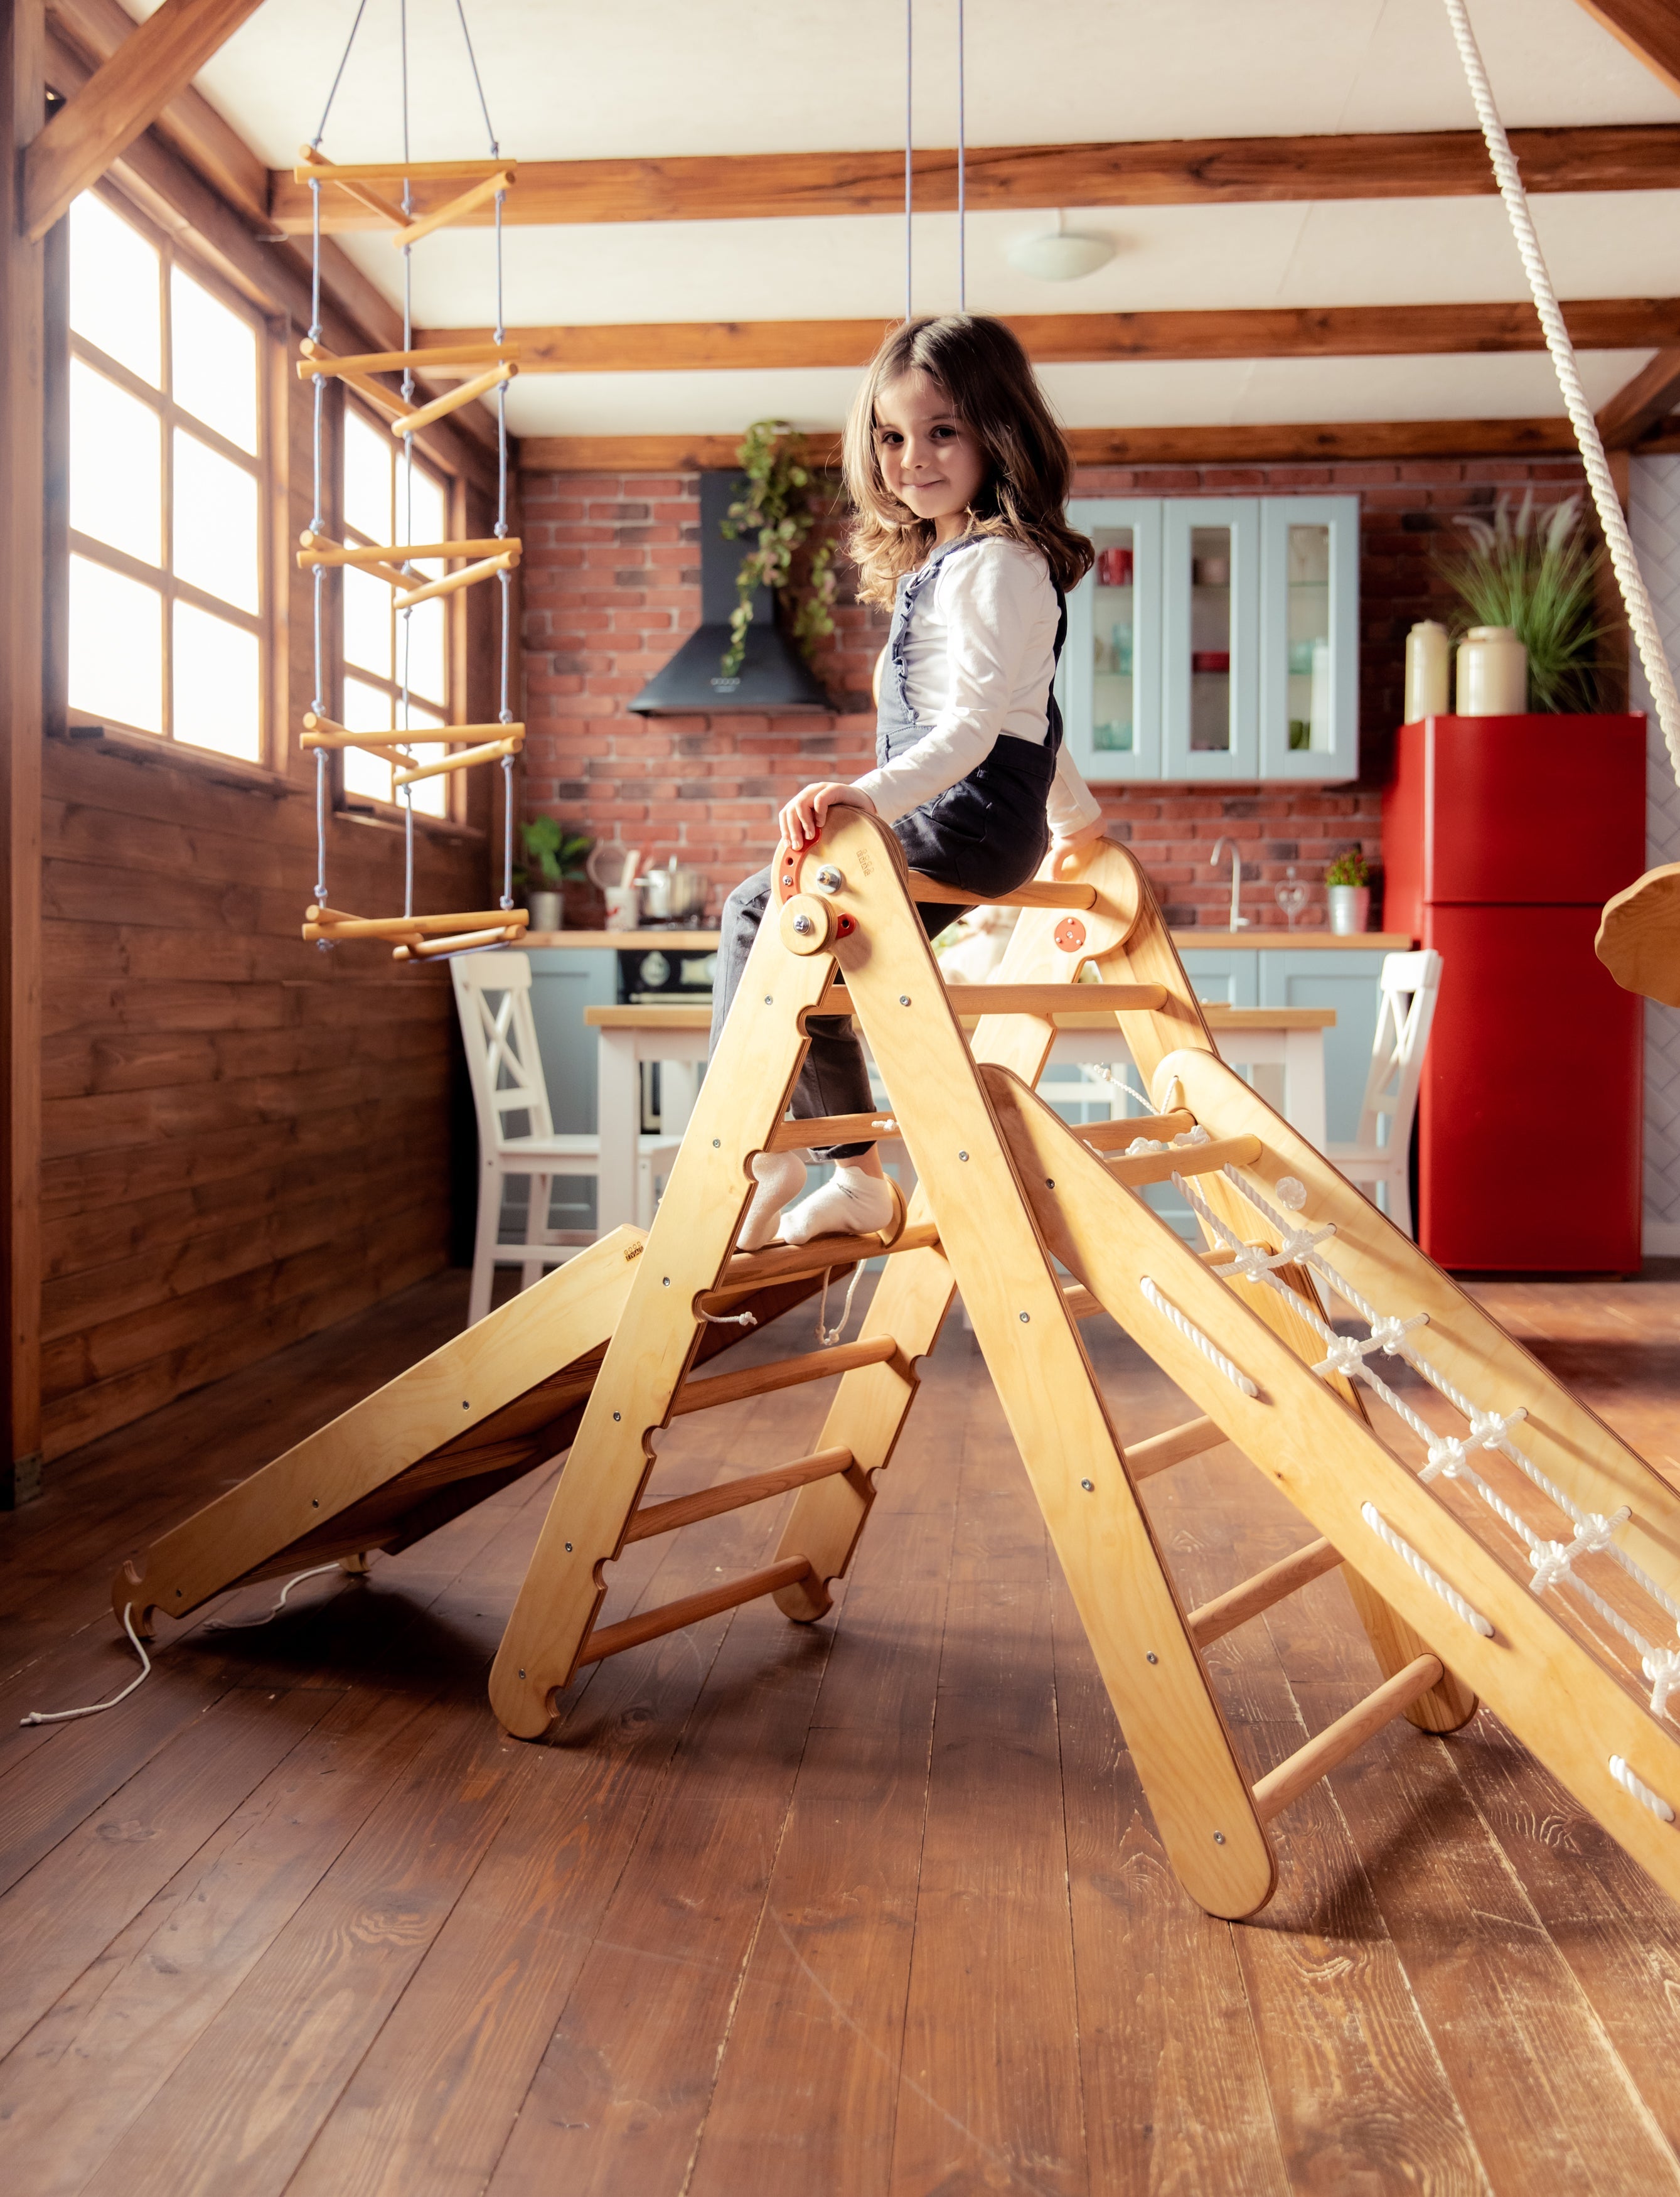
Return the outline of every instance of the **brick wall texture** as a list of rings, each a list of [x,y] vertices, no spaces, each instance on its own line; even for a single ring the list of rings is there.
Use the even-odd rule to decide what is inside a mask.
[[[595,476],[524,473],[526,809],[642,849],[645,864],[662,864],[673,854],[705,871],[714,884],[713,913],[730,886],[769,858],[778,804],[813,777],[856,777],[873,759],[869,673],[887,628],[884,614],[848,600],[816,668],[843,708],[832,716],[636,718],[626,704],[699,622],[698,476]],[[1293,865],[1313,893],[1302,924],[1324,921],[1324,867],[1336,853],[1357,845],[1379,864],[1381,789],[1402,706],[1404,636],[1417,617],[1448,615],[1449,594],[1433,563],[1458,513],[1489,513],[1500,496],[1551,503],[1581,490],[1574,461],[1489,459],[1277,467],[1081,469],[1076,494],[1169,496],[1356,492],[1361,496],[1361,772],[1354,783],[1330,788],[1161,784],[1103,791],[1110,832],[1134,845],[1179,927],[1222,925],[1229,904],[1229,866],[1210,867],[1212,843],[1223,833],[1240,842],[1250,912],[1266,920],[1274,885]],[[588,919],[580,896],[568,920]]]

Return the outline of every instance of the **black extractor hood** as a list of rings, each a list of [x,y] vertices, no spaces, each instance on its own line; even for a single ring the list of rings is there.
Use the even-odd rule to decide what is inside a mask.
[[[736,579],[748,542],[727,540],[721,530],[731,503],[739,500],[746,484],[743,476],[706,472],[700,479],[702,623],[628,706],[634,714],[653,715],[732,711],[831,711],[833,706],[797,649],[781,632],[776,622],[773,596],[767,587],[757,590],[742,664],[734,677],[725,678],[721,664],[732,640],[728,620],[737,601]]]

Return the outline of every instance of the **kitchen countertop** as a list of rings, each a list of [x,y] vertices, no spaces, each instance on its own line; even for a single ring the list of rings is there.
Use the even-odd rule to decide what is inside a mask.
[[[608,1029],[703,1030],[710,1028],[711,1008],[702,1004],[654,1004],[638,1006],[593,1005],[585,1007],[582,1018],[587,1027]],[[1326,1029],[1336,1026],[1335,1010],[1321,1007],[1234,1008],[1222,1003],[1202,1001],[1202,1005],[1210,1029],[1235,1031],[1264,1029]],[[1068,1010],[1058,1009],[1053,1018],[1058,1028],[1106,1029],[1114,1027],[1113,1012],[1075,1012],[1079,986],[1070,985]],[[947,992],[965,1024],[979,1021],[982,1010],[977,1005],[970,1013],[962,995],[965,987],[952,986]]]

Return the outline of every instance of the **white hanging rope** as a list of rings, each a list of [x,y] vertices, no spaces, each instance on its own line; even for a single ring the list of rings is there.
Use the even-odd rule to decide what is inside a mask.
[[[866,1269],[865,1261],[860,1261],[855,1268],[844,1299],[839,1321],[831,1330],[826,1325],[826,1306],[831,1268],[825,1268],[816,1329],[818,1341],[823,1347],[831,1347],[839,1342],[849,1322],[854,1299]]]
[[[1574,351],[1544,260],[1514,155],[1496,107],[1464,0],[1444,0],[1479,120],[1568,414],[1677,780],[1680,784],[1680,702],[1590,404],[1580,380]]]
[[[905,319],[907,322],[913,316],[913,0],[905,0]]]
[[[144,1647],[131,1623],[132,1603],[126,1603],[124,1609],[122,1625],[141,1662],[142,1669],[124,1688],[107,1699],[90,1705],[56,1712],[32,1712],[20,1718],[20,1725],[25,1727],[90,1716],[116,1707],[135,1691],[148,1674],[153,1666]]]
[[[1609,1774],[1619,1786],[1662,1821],[1671,1823],[1675,1819],[1675,1812],[1668,1802],[1640,1778],[1621,1756],[1613,1754],[1607,1759]]]
[[[1146,1301],[1165,1318],[1243,1394],[1251,1398],[1258,1394],[1256,1385],[1215,1345],[1212,1340],[1162,1295],[1150,1277],[1144,1275],[1140,1281],[1140,1290]]]
[[[206,1632],[258,1628],[269,1624],[283,1612],[290,1595],[296,1587],[308,1580],[339,1571],[339,1566],[336,1559],[332,1562],[301,1571],[287,1580],[279,1597],[268,1611],[256,1617],[240,1620],[218,1618],[209,1620],[202,1628]]]

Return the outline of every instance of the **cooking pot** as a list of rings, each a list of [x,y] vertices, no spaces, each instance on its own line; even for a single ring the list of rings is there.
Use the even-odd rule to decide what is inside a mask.
[[[704,910],[709,882],[703,871],[679,864],[674,856],[664,869],[649,869],[641,878],[645,916],[652,920],[680,920],[698,916]]]

